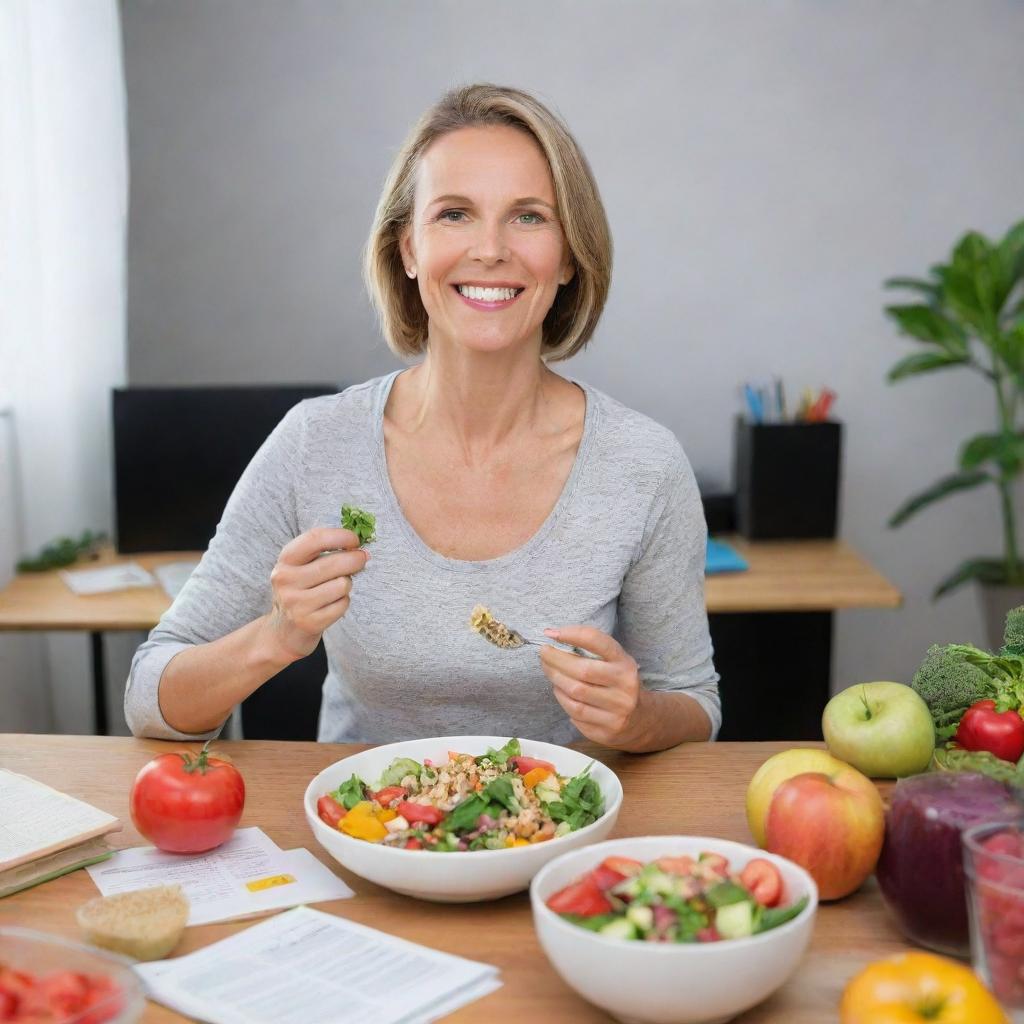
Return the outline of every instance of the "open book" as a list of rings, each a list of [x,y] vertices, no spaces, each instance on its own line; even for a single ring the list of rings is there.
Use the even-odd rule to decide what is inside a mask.
[[[100,837],[122,828],[118,818],[26,776],[0,769],[0,896],[108,856],[108,849]]]

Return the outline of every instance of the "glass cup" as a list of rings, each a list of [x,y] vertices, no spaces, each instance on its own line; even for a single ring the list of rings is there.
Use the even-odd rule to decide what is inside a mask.
[[[1024,824],[1017,820],[986,823],[966,830],[962,837],[972,963],[975,970],[1011,1016],[1015,1024],[1024,1024]]]

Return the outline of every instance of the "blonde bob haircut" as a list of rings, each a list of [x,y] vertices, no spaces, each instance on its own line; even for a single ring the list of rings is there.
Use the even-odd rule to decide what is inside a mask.
[[[604,207],[586,158],[563,122],[533,96],[514,88],[482,83],[454,88],[422,115],[395,158],[384,185],[364,254],[363,269],[365,281],[390,349],[403,358],[424,353],[428,338],[427,317],[416,283],[406,275],[400,251],[400,237],[413,216],[415,187],[421,158],[432,142],[460,128],[496,125],[512,126],[529,134],[539,145],[551,169],[556,205],[575,271],[569,283],[560,287],[542,326],[542,356],[549,362],[568,358],[585,346],[596,328],[609,291],[612,261],[612,243]]]

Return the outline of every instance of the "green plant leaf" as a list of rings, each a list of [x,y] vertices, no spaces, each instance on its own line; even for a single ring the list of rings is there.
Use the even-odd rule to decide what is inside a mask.
[[[943,350],[938,352],[927,352],[914,354],[903,359],[890,369],[887,378],[889,382],[894,382],[911,376],[964,364],[970,361],[966,354],[958,355]]]
[[[1012,283],[1019,282],[1024,274],[1024,220],[1010,227],[997,247],[1001,260],[1009,275]]]
[[[932,595],[932,599],[936,600],[972,579],[977,580],[982,583],[999,584],[1007,582],[1007,572],[1005,563],[997,559],[974,559],[965,561],[949,576],[938,585]]]
[[[1001,334],[998,339],[997,350],[999,356],[1012,373],[1019,374],[1024,372],[1024,321],[1015,324]]]
[[[885,288],[902,288],[916,291],[926,296],[933,302],[937,302],[941,295],[941,289],[938,283],[920,279],[904,277],[887,278],[883,283]]]
[[[966,471],[974,469],[982,463],[990,460],[994,461],[1005,474],[1014,475],[1019,472],[1024,461],[1024,435],[999,433],[977,435],[965,444],[960,455],[960,468]]]
[[[886,307],[886,313],[897,322],[903,333],[923,341],[939,344],[951,354],[966,355],[968,337],[966,331],[957,323],[946,316],[941,312],[926,305],[916,304],[912,305],[894,305]]]
[[[909,499],[890,518],[888,526],[893,527],[901,525],[924,507],[952,493],[973,488],[993,479],[988,473],[980,470],[954,474],[941,479],[930,487]]]

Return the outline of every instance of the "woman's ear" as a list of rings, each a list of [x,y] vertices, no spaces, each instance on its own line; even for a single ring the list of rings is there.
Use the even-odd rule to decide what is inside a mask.
[[[416,274],[416,264],[411,241],[411,232],[407,225],[401,232],[399,238],[399,248],[406,275],[411,278],[415,278]]]
[[[576,270],[574,262],[570,258],[567,262],[559,279],[560,285],[566,285],[572,280],[575,275]]]

